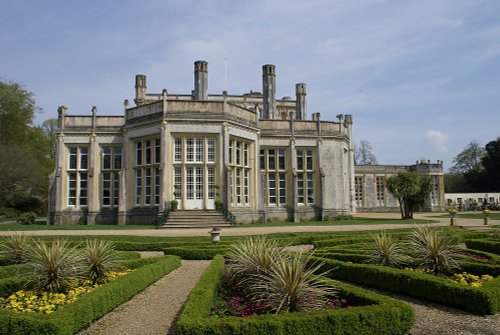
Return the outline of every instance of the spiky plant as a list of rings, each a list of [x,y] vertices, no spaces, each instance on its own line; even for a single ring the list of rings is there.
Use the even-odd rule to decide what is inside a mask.
[[[409,235],[408,245],[413,254],[414,261],[416,266],[429,269],[435,273],[445,273],[460,269],[459,260],[463,259],[462,255],[457,253],[457,240],[447,231],[434,228],[418,227]]]
[[[81,278],[84,270],[83,263],[83,258],[81,253],[76,246],[70,246],[67,240],[63,239],[57,239],[51,242],[35,241],[27,251],[26,255],[27,265],[27,270],[30,275],[30,279],[26,285],[35,289],[53,292],[60,292],[67,289]]]
[[[288,253],[285,250],[278,242],[269,240],[264,237],[251,237],[232,245],[226,255],[227,261],[227,267],[228,272],[231,277],[238,277],[244,280],[249,278],[249,275],[254,275],[261,274],[270,270],[273,264],[284,258],[288,257]]]
[[[9,263],[15,264],[24,263],[27,249],[32,241],[32,238],[28,236],[21,233],[11,233],[10,235],[3,237],[0,246],[0,255],[6,258]]]
[[[374,248],[370,250],[370,257],[368,261],[369,263],[373,263],[378,265],[389,266],[398,266],[402,264],[404,255],[402,245],[390,235],[383,231],[382,233],[377,235],[373,235],[372,237],[375,243]]]
[[[86,241],[83,251],[84,261],[86,268],[86,272],[87,274],[94,284],[103,282],[107,272],[118,269],[118,264],[117,262],[119,258],[116,252],[114,243],[110,241],[93,239]]]
[[[310,267],[311,254],[307,257],[298,253],[294,253],[285,258],[279,259],[271,266],[269,270],[256,276],[259,280],[255,281],[250,287],[251,294],[251,298],[255,301],[267,307],[276,313],[319,310],[325,308],[325,304],[328,298],[334,297],[335,291],[331,286],[326,284],[322,277],[326,273],[316,274],[323,264],[318,263]]]

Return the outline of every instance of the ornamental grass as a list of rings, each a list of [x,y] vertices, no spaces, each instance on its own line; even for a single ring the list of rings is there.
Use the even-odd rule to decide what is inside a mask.
[[[50,292],[61,292],[71,287],[72,283],[77,282],[84,279],[85,268],[83,262],[83,256],[76,246],[71,246],[66,239],[57,239],[50,242],[38,241],[34,241],[27,250],[26,254],[27,270],[29,275],[28,279],[27,286],[39,290]]]
[[[397,267],[404,263],[403,258],[404,260],[403,248],[400,242],[396,240],[390,235],[385,232],[387,231],[383,231],[377,235],[372,235],[375,245],[370,251],[370,257],[367,262],[379,265]]]
[[[32,238],[26,235],[19,233],[14,232],[9,235],[2,237],[0,244],[0,255],[6,258],[9,263],[14,264],[26,263],[26,253],[29,246],[32,242]]]
[[[118,269],[118,258],[115,249],[114,243],[110,241],[93,239],[91,240],[86,240],[83,250],[83,260],[86,270],[88,278],[95,284],[104,282],[105,277],[108,272]]]
[[[409,235],[408,245],[413,254],[413,258],[416,266],[429,269],[434,273],[449,273],[460,269],[459,261],[464,257],[458,253],[457,241],[448,231],[444,231],[434,228],[418,227]]]

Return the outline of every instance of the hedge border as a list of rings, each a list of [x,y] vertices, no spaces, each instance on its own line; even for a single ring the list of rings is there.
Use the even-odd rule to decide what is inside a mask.
[[[374,265],[349,263],[330,259],[314,257],[314,259],[326,262],[321,270],[330,270],[329,277],[350,282],[426,300],[481,315],[497,313],[500,309],[500,277],[496,277],[479,288],[475,288],[455,283],[444,278],[436,277],[431,275]]]
[[[468,239],[464,241],[467,247],[468,248],[495,254],[500,256],[500,241],[495,241],[487,239]]]
[[[216,256],[191,293],[177,324],[177,335],[202,335],[206,334],[219,335],[241,334],[279,335],[342,334],[346,335],[353,334],[359,335],[368,334],[406,334],[416,320],[413,309],[406,304],[344,283],[334,283],[343,294],[351,295],[352,299],[362,301],[371,305],[332,311],[289,313],[277,315],[261,315],[244,318],[240,317],[231,317],[219,318],[209,317],[210,310],[212,305],[224,271],[224,260],[222,256]]]
[[[74,302],[60,307],[51,315],[21,313],[7,310],[0,310],[0,334],[11,335],[70,335],[87,326],[119,305],[127,301],[132,297],[166,274],[179,267],[181,263],[179,258],[174,256],[157,257],[154,261],[145,261],[143,266],[123,277],[119,278],[112,282],[97,288],[93,291],[83,295]]]

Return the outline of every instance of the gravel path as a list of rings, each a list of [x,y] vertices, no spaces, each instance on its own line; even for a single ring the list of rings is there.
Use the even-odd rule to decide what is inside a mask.
[[[410,331],[409,335],[500,335],[500,313],[493,315],[483,316],[471,314],[460,310],[396,294],[384,291],[375,290],[375,289],[364,287],[362,288],[406,302],[414,308],[416,315],[416,322]]]
[[[175,334],[175,324],[178,317],[187,297],[203,272],[209,264],[209,261],[186,261],[182,260],[182,266],[175,270],[144,290],[127,302],[121,305],[77,335],[100,335],[104,334],[109,335],[167,335]]]

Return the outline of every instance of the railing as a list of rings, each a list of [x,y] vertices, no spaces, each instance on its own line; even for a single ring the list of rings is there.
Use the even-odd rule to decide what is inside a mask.
[[[169,201],[165,205],[164,211],[162,215],[158,218],[157,224],[157,228],[158,228],[164,225],[167,221],[171,210]]]
[[[232,225],[236,225],[236,216],[229,211],[225,205],[226,204],[221,203],[216,206],[216,210],[222,213],[226,220]]]

